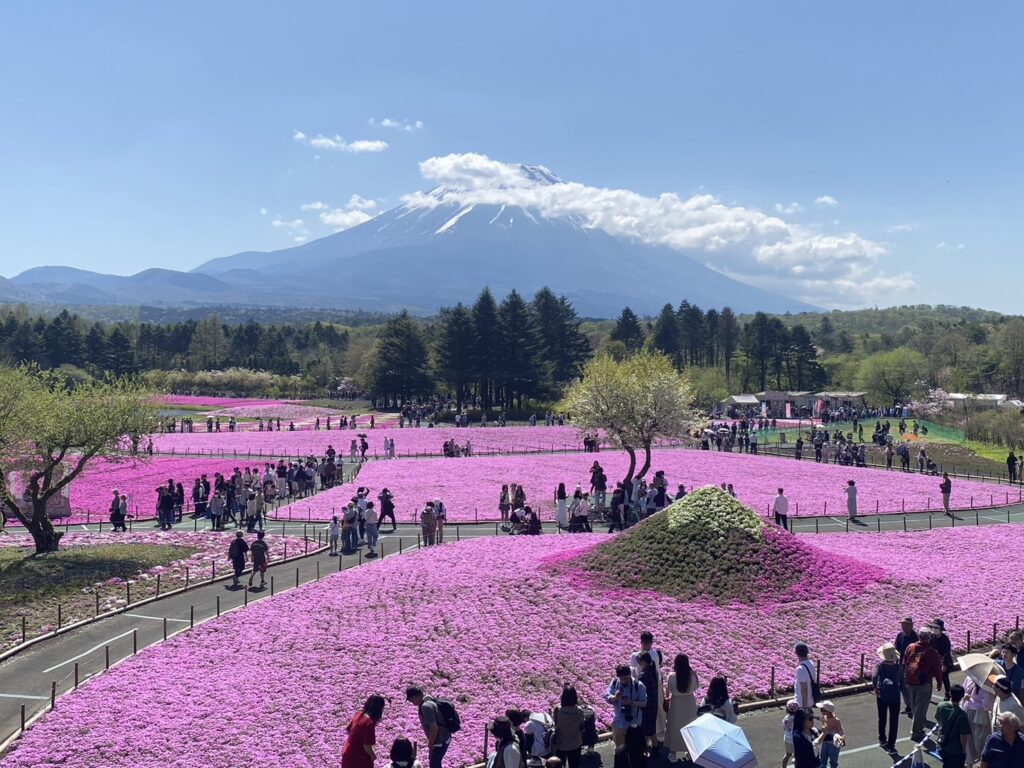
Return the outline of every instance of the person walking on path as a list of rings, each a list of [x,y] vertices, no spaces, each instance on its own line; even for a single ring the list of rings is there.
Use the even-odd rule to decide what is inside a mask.
[[[845,490],[847,501],[848,519],[852,521],[856,519],[857,515],[857,488],[854,480],[848,480],[848,484]]]
[[[442,544],[444,541],[444,529],[446,522],[446,507],[439,498],[435,498],[433,502],[435,513],[435,540],[436,544]]]
[[[110,520],[113,532],[121,531],[126,532],[125,520],[127,509],[126,497],[119,494],[118,489],[113,489],[113,497],[110,507]]]
[[[699,686],[698,676],[691,667],[687,654],[677,654],[674,660],[673,670],[668,677],[666,688],[666,698],[668,705],[665,745],[668,751],[668,761],[675,763],[681,755],[687,751],[680,730],[697,718],[697,706],[695,693]]]
[[[260,574],[260,588],[265,588],[265,576],[269,560],[269,548],[265,540],[265,532],[261,530],[257,532],[257,540],[250,546],[250,554],[252,565],[248,586],[252,587],[254,578],[258,570]]]
[[[1018,458],[1016,456],[1013,450],[1010,450],[1006,460],[1009,482],[1013,483],[1017,481]]]
[[[391,532],[397,531],[397,524],[395,514],[395,509],[393,496],[387,487],[382,489],[378,496],[378,500],[380,503],[380,511],[379,515],[378,526],[382,525],[385,519],[390,519],[392,527]]]
[[[950,499],[952,488],[952,482],[947,472],[943,472],[943,481],[940,484],[940,493],[941,493],[943,509],[946,516],[953,517],[950,507]]]
[[[949,698],[938,705],[934,718],[942,729],[941,750],[943,768],[964,768],[967,755],[970,749],[971,727],[968,714],[960,707],[965,692],[962,685],[951,685]]]
[[[789,501],[783,492],[783,488],[779,488],[778,493],[773,502],[773,512],[776,524],[788,531],[790,530],[788,521]]]
[[[904,687],[904,677],[899,655],[894,644],[886,643],[878,649],[877,654],[880,660],[872,678],[873,689],[876,697],[878,720],[878,744],[891,754],[895,749],[895,743],[897,739],[900,709],[899,705]]]
[[[905,657],[907,648],[913,643],[918,642],[918,634],[914,629],[912,617],[907,616],[901,620],[901,629],[895,639],[894,644],[900,661]],[[905,707],[903,713],[909,716],[912,713],[909,689],[904,678],[902,685],[901,691]]]
[[[406,701],[417,707],[420,723],[427,738],[428,768],[442,768],[443,760],[449,748],[452,735],[442,715],[437,701],[432,698],[425,696],[423,690],[416,686],[409,686],[406,690]]]
[[[382,718],[386,700],[380,695],[371,695],[366,700],[360,712],[353,716],[346,728],[347,735],[342,753],[341,764],[342,768],[373,768],[376,758],[374,747],[376,743],[376,726]]]
[[[912,724],[911,739],[915,742],[920,742],[924,737],[928,708],[931,702],[931,683],[934,678],[936,691],[942,690],[942,659],[932,645],[933,637],[929,630],[923,629],[920,633],[918,641],[908,647],[902,661],[905,679],[910,692],[912,715]]]
[[[945,632],[944,621],[940,618],[936,618],[927,626],[933,635],[933,647],[942,659],[943,666],[942,675],[942,683],[944,691],[944,699],[949,702],[950,696],[950,672],[954,670],[955,664],[953,659],[951,641]]]
[[[379,536],[378,527],[378,519],[377,512],[372,501],[367,503],[363,516],[368,552],[369,556],[376,557],[375,551]]]
[[[234,572],[232,586],[239,587],[239,579],[244,571],[247,553],[249,552],[249,546],[244,539],[244,533],[239,529],[236,533],[236,538],[232,541],[228,551],[228,559],[231,561]]]

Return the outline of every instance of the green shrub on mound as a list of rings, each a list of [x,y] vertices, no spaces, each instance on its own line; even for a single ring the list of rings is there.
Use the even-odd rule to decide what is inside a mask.
[[[845,587],[859,588],[876,576],[854,560],[839,562],[764,521],[751,510],[717,487],[704,487],[692,493],[634,527],[581,555],[574,564],[603,586],[656,591],[685,600],[707,599],[719,603],[737,601],[756,603],[777,602],[823,596]]]

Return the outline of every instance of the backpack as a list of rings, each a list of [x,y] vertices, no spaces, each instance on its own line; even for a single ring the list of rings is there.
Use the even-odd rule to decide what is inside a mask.
[[[821,692],[820,683],[817,678],[816,671],[813,666],[807,667],[810,679],[811,700],[815,704],[823,700],[823,697]],[[801,661],[801,666],[810,665],[810,660]]]
[[[443,721],[443,726],[452,734],[457,733],[461,728],[461,719],[453,703],[448,700],[434,698],[433,700],[437,706],[440,715]]]
[[[917,685],[923,682],[922,677],[921,664],[925,654],[923,647],[915,643],[905,652],[904,660],[905,678],[908,685]]]
[[[583,713],[582,734],[582,743],[584,747],[591,748],[597,744],[598,738],[598,731],[596,725],[596,714],[594,710],[587,706],[579,706]]]
[[[879,697],[882,703],[888,704],[899,703],[901,696],[901,691],[899,683],[899,667],[895,664],[884,664],[879,666],[877,685],[879,692]],[[888,674],[882,674],[883,667],[889,667],[892,671]]]

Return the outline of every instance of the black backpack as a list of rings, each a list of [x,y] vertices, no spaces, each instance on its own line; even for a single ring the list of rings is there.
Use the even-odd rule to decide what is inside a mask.
[[[443,721],[443,726],[452,734],[457,733],[461,728],[461,719],[453,703],[448,700],[435,698],[433,700],[437,706],[440,715]]]

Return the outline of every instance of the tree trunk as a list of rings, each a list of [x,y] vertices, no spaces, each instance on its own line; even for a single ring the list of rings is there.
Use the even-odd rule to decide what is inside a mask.
[[[634,471],[636,467],[636,453],[634,449],[630,447],[626,447],[625,449],[629,455],[630,461],[626,476],[623,481],[623,485],[624,489],[628,489],[630,486],[634,475]]]
[[[58,551],[59,547],[59,542],[64,533],[55,529],[46,511],[46,500],[38,499],[33,501],[33,517],[22,521],[33,538],[35,546],[35,554],[41,554]]]
[[[636,473],[636,477],[640,479],[644,478],[651,465],[652,457],[651,445],[644,445],[645,459],[641,469]]]

